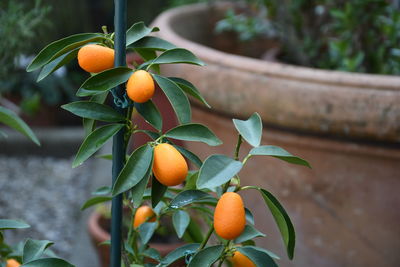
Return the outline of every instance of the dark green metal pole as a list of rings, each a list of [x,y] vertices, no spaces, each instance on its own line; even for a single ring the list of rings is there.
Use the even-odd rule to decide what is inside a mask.
[[[115,53],[115,59],[114,63],[115,67],[126,65],[126,52],[125,48],[126,44],[126,0],[114,0],[115,11],[114,16],[114,21],[115,41],[114,45]],[[112,216],[111,235],[111,254],[110,267],[121,267],[121,249],[122,239],[121,233],[122,223],[122,193],[112,199],[112,208],[111,212]],[[113,185],[123,167],[125,158],[126,150],[124,139],[125,129],[123,128],[113,137],[113,147],[112,152],[113,156],[112,179],[112,183]],[[122,99],[124,88],[121,86],[115,88],[115,95]],[[115,109],[122,114],[126,115],[126,109],[116,106]]]

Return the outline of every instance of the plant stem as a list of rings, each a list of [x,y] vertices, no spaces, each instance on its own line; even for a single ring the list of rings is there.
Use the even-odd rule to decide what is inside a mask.
[[[207,243],[210,237],[214,230],[214,226],[212,224],[206,236],[202,242],[199,248],[199,250],[203,249]]]
[[[234,158],[235,160],[239,160],[239,153],[241,145],[243,140],[241,135],[239,133],[236,146],[234,154]]]
[[[221,259],[219,263],[218,267],[221,267],[224,261],[224,259]]]

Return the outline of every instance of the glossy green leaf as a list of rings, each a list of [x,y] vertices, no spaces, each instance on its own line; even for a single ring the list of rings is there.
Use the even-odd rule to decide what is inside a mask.
[[[45,65],[40,72],[37,79],[37,82],[39,82],[48,76],[61,67],[67,64],[72,60],[77,57],[77,56],[79,49],[77,48],[73,50],[63,55],[62,55],[50,62]]]
[[[45,250],[49,247],[54,244],[53,242],[46,240],[39,240],[27,239],[24,246],[22,260],[23,258],[23,263],[26,263],[40,258]]]
[[[133,70],[127,67],[116,67],[118,68],[109,69],[94,75],[87,79],[81,86],[77,92],[76,95],[81,97],[85,96],[89,96],[99,94],[107,91],[127,81],[133,73]]]
[[[12,111],[1,106],[0,107],[0,123],[2,123],[8,126],[21,133],[33,141],[35,144],[40,145],[39,141],[35,135],[29,127],[23,120],[19,118],[17,114],[16,114]]]
[[[152,206],[153,208],[157,206],[157,205],[161,200],[166,192],[168,188],[168,187],[162,184],[153,176],[152,182],[151,193],[151,198]]]
[[[184,240],[187,242],[201,243],[204,239],[202,232],[203,229],[201,227],[196,221],[192,220],[191,219],[188,227],[184,235]]]
[[[269,208],[281,233],[287,252],[288,257],[293,260],[295,244],[296,237],[294,228],[289,216],[283,207],[275,197],[271,193],[264,189],[258,187],[258,189],[262,196],[265,202]]]
[[[254,113],[248,120],[243,120],[233,119],[233,122],[236,128],[241,135],[248,143],[254,147],[258,147],[259,146],[261,142],[262,130],[262,123],[261,118],[258,113]]]
[[[102,34],[94,33],[81,33],[83,34],[78,34],[67,37],[54,42],[48,45],[42,50],[39,53],[32,61],[27,68],[27,71],[30,72],[35,70],[43,66],[54,59],[87,43],[91,42],[95,42],[104,39],[104,37]]]
[[[91,194],[95,196],[103,196],[111,194],[111,187],[107,186],[103,186],[101,187],[100,187],[93,192]]]
[[[26,264],[21,265],[21,267],[75,267],[75,266],[69,263],[64,260],[57,258],[41,258],[43,259],[39,259],[25,263]]]
[[[217,146],[223,143],[210,129],[205,126],[201,124],[193,123],[186,124],[180,125],[170,130],[164,134],[166,137],[181,140],[202,142],[207,144],[211,146]]]
[[[237,250],[246,256],[258,267],[266,267],[264,266],[273,267],[278,267],[278,266],[270,255],[264,251],[264,250],[257,247],[251,246],[245,246],[243,247],[237,247]]]
[[[146,257],[153,259],[159,262],[161,261],[161,257],[160,253],[155,249],[153,248],[149,248],[145,250],[142,254]]]
[[[148,49],[162,51],[176,48],[176,46],[169,42],[160,38],[152,36],[146,36],[130,45],[129,47],[131,48],[135,48]]]
[[[195,190],[197,189],[196,184],[198,177],[198,171],[194,172],[190,171],[188,174],[186,179],[185,182],[184,190]]]
[[[193,84],[188,81],[181,78],[173,77],[167,77],[171,80],[177,84],[183,91],[197,99],[209,108],[211,108],[211,107],[203,97],[199,91]]]
[[[305,160],[291,154],[285,150],[279,147],[270,145],[265,145],[267,146],[262,146],[254,148],[248,153],[251,155],[256,155],[271,156],[280,159],[289,163],[306,166],[310,168],[311,168],[310,164]]]
[[[246,225],[244,230],[241,235],[234,240],[235,243],[241,243],[254,238],[259,237],[265,237],[266,235],[256,229],[252,226],[250,225]]]
[[[207,247],[201,250],[195,254],[188,265],[188,267],[210,267],[213,263],[217,261],[222,254],[224,250],[224,246],[222,245],[216,245],[218,246],[213,246]]]
[[[125,117],[119,113],[109,106],[102,104],[94,102],[88,101],[78,101],[67,104],[60,106],[64,109],[78,116],[85,118],[103,121],[110,122],[120,122],[125,120]]]
[[[131,192],[131,197],[134,207],[136,207],[136,208],[140,206],[142,202],[144,193],[145,191],[151,175],[151,168],[149,168],[148,171],[142,180],[132,187]]]
[[[91,198],[84,203],[81,208],[82,211],[88,208],[101,203],[107,202],[112,200],[112,197],[108,196],[96,196]]]
[[[176,261],[186,256],[187,255],[192,254],[196,252],[200,245],[201,244],[193,243],[191,244],[187,244],[174,250],[168,254],[162,259],[161,263],[163,267],[165,266],[166,267],[170,265]]]
[[[148,222],[141,224],[138,229],[138,232],[141,240],[143,244],[147,244],[153,235],[157,226],[157,222]]]
[[[254,225],[254,217],[250,210],[246,208],[245,207],[245,211],[246,221],[253,225]]]
[[[187,190],[181,192],[175,196],[175,198],[171,201],[169,206],[173,209],[177,209],[193,203],[195,203],[201,200],[210,199],[215,199],[215,198],[208,194],[202,191],[198,190]]]
[[[136,103],[135,101],[135,107],[139,114],[151,125],[156,129],[160,131],[161,131],[162,127],[162,118],[160,112],[154,103],[150,100],[146,101],[148,102],[142,103]]]
[[[151,62],[151,64],[169,64],[184,63],[197,65],[202,66],[206,65],[191,52],[188,50],[181,48],[175,48],[166,51],[159,55],[156,59]]]
[[[153,77],[157,83],[166,95],[174,110],[180,123],[183,124],[191,122],[191,110],[189,101],[187,97],[183,92],[178,85],[177,85],[172,81],[167,78],[154,74],[153,73]]]
[[[132,153],[124,167],[120,173],[113,187],[113,191],[112,195],[115,196],[130,189],[137,184],[144,178],[152,164],[153,158],[153,149],[150,145],[146,144],[138,148]]]
[[[86,118],[83,118],[83,127],[85,131],[85,136],[89,135],[95,128],[96,122],[95,120]],[[97,95],[92,96],[90,99],[91,102],[102,104],[104,103],[108,95],[108,91]]]
[[[157,31],[159,29],[157,28],[149,28],[142,22],[138,22],[134,24],[127,30],[126,35],[126,46],[128,46],[144,37],[153,31]]]
[[[173,145],[182,155],[188,159],[198,167],[200,168],[203,164],[202,161],[198,158],[199,157],[190,151],[182,147],[175,145]]]
[[[227,182],[240,171],[242,167],[242,163],[224,155],[213,155],[208,157],[205,161],[200,169],[199,177],[197,181],[197,188],[201,189],[208,188],[214,188],[219,186]]]
[[[73,162],[72,167],[74,168],[80,165],[91,156],[96,152],[114,135],[126,125],[122,124],[110,124],[97,129],[87,136],[80,147],[76,156]]]
[[[185,232],[188,226],[190,221],[190,217],[188,213],[187,212],[182,210],[177,210],[173,215],[173,225],[178,237],[181,238]]]
[[[18,220],[4,219],[0,219],[0,230],[11,229],[19,229],[28,228],[31,226],[22,221]]]

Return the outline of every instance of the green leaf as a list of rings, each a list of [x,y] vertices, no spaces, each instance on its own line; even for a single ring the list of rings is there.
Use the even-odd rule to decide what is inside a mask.
[[[287,252],[289,259],[293,259],[294,254],[295,242],[296,237],[294,228],[290,218],[283,207],[275,197],[271,193],[264,189],[258,187],[258,189],[262,196],[265,202],[269,208],[281,233]]]
[[[72,167],[74,168],[80,165],[91,156],[96,152],[114,135],[126,125],[122,124],[110,124],[97,129],[87,136],[80,147],[78,152],[73,162]]]
[[[221,245],[216,245],[218,246],[213,246],[205,248],[196,253],[193,257],[188,265],[188,267],[210,267],[213,263],[217,261],[223,252],[225,246]]]
[[[21,133],[33,141],[35,144],[40,145],[39,141],[35,135],[26,123],[21,119],[15,113],[10,110],[0,106],[0,123],[3,123],[8,126]]]
[[[100,187],[90,194],[97,196],[103,196],[111,194],[111,188],[108,186],[104,186]]]
[[[310,168],[311,168],[310,164],[305,160],[291,154],[285,150],[281,148],[276,146],[269,145],[267,146],[262,146],[254,148],[248,153],[251,155],[256,155],[271,156],[285,161],[289,163],[306,166]]]
[[[169,207],[173,209],[178,209],[187,205],[198,202],[198,201],[207,199],[214,200],[215,200],[215,198],[208,194],[202,191],[198,190],[187,190],[181,192],[175,196],[175,197],[170,203]]]
[[[254,217],[250,210],[246,208],[245,207],[245,211],[246,221],[252,224],[253,226],[254,224]]]
[[[26,264],[21,265],[21,267],[75,267],[75,266],[69,263],[64,260],[57,258],[41,258],[43,259],[39,259],[25,263]]]
[[[145,250],[142,254],[146,257],[153,259],[159,262],[161,261],[161,257],[160,253],[155,249],[153,248],[149,248]]]
[[[112,197],[106,196],[95,196],[97,197],[93,197],[88,200],[82,205],[81,210],[82,211],[86,209],[95,205],[109,201],[113,200],[112,199]]]
[[[143,199],[144,193],[146,189],[149,179],[151,175],[151,169],[150,167],[148,171],[142,180],[134,186],[131,190],[131,197],[134,207],[139,207]]]
[[[134,24],[127,30],[126,35],[126,46],[128,46],[144,37],[153,31],[158,31],[158,28],[149,28],[142,22],[138,22]]]
[[[262,130],[262,123],[261,118],[258,113],[254,113],[248,120],[243,120],[233,119],[233,122],[236,128],[241,135],[248,143],[254,147],[258,147],[259,146],[261,142]]]
[[[174,110],[180,123],[184,124],[191,122],[191,110],[189,101],[187,97],[183,92],[178,85],[177,85],[172,81],[167,78],[155,74],[151,74],[157,83],[166,95]]]
[[[165,266],[166,267],[170,265],[179,259],[184,257],[187,255],[192,254],[196,252],[200,245],[201,244],[193,243],[191,244],[187,244],[174,250],[165,256],[160,263],[161,263],[163,267]]]
[[[150,100],[146,101],[148,102],[142,103],[136,103],[135,101],[135,107],[139,114],[151,125],[156,129],[160,131],[162,130],[162,118],[160,112],[154,103]]]
[[[78,34],[67,37],[54,42],[48,45],[42,50],[39,53],[32,61],[27,68],[27,71],[30,72],[35,70],[45,65],[49,62],[70,51],[87,43],[91,42],[95,42],[104,39],[104,37],[102,34],[94,33],[81,33],[83,34]]]
[[[177,210],[173,215],[173,225],[178,237],[181,238],[185,232],[190,222],[190,218],[189,214],[185,211],[181,210]]]
[[[185,190],[195,190],[196,188],[196,184],[198,177],[198,171],[195,172],[191,171],[190,170],[185,181],[184,191]]]
[[[189,123],[191,124],[186,124],[180,125],[170,130],[164,134],[166,137],[181,140],[202,142],[207,144],[211,146],[217,146],[223,143],[210,129],[205,126],[201,124],[193,123]]]
[[[166,192],[168,188],[168,187],[162,184],[153,176],[152,182],[151,193],[151,198],[152,206],[154,209],[161,200]]]
[[[183,91],[197,99],[209,108],[211,108],[211,107],[203,97],[199,91],[193,84],[186,80],[180,78],[174,77],[168,77],[168,79],[169,79],[176,83]]]
[[[156,59],[151,62],[150,61],[151,65],[156,64],[171,64],[184,63],[197,65],[202,66],[206,65],[191,52],[188,50],[181,48],[175,48],[166,51],[159,55]]]
[[[26,263],[40,258],[44,251],[49,247],[54,244],[53,242],[46,240],[37,240],[27,239],[24,246],[23,251],[23,263]]]
[[[175,145],[173,145],[177,150],[198,167],[200,168],[202,165],[203,164],[201,160],[195,154],[188,150],[182,147]]]
[[[147,222],[140,225],[138,231],[140,238],[143,244],[147,244],[153,235],[155,230],[157,227],[157,222]]]
[[[115,196],[130,189],[141,181],[145,176],[152,165],[153,157],[153,149],[150,145],[146,144],[138,148],[132,153],[124,167],[120,173],[113,187],[112,195]]]
[[[38,76],[37,81],[38,82],[39,82],[45,78],[64,65],[68,64],[72,59],[76,58],[79,50],[78,48],[75,49],[65,54],[60,56],[47,64],[43,67]]]
[[[227,182],[240,171],[242,167],[242,163],[240,161],[236,161],[224,155],[212,155],[206,159],[201,168],[200,167],[199,177],[197,181],[197,188],[201,189],[208,188],[214,188],[219,186]]]
[[[120,122],[125,120],[124,116],[116,111],[112,108],[106,105],[94,102],[88,101],[79,101],[71,103],[60,106],[64,109],[78,116],[85,118],[103,121],[110,122]]]
[[[162,51],[171,49],[176,48],[176,46],[169,42],[160,38],[152,36],[146,36],[130,45],[129,48],[133,48],[136,50],[137,48],[149,50],[155,50]]]
[[[85,136],[89,135],[95,128],[95,120],[91,119],[83,118],[83,125],[85,132]],[[90,99],[91,102],[102,104],[104,103],[108,95],[108,92],[107,92],[92,96]]]
[[[28,228],[31,226],[20,220],[1,219],[0,219],[0,230],[11,229],[19,229]]]
[[[237,243],[241,243],[252,239],[258,237],[265,237],[266,235],[256,229],[252,226],[250,225],[246,225],[244,230],[240,236],[236,238],[234,242]]]
[[[133,70],[127,67],[119,67],[115,68],[109,69],[92,76],[85,81],[81,86],[77,92],[76,95],[81,97],[85,96],[89,96],[99,94],[107,91],[127,81],[133,73]]]
[[[150,137],[153,140],[155,140],[159,138],[160,136],[160,134],[159,133],[147,130],[137,130],[137,132],[143,133]]]
[[[237,250],[246,256],[258,267],[266,267],[264,266],[273,267],[278,267],[278,266],[274,261],[272,257],[262,249],[252,246],[246,246],[242,247],[237,247]]]
[[[203,229],[201,227],[196,221],[192,220],[191,219],[188,227],[185,233],[184,238],[186,242],[188,242],[201,243],[204,239],[202,232]]]

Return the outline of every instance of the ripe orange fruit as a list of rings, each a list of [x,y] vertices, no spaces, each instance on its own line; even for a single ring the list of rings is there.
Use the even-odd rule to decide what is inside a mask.
[[[238,237],[243,231],[245,227],[246,222],[244,205],[241,197],[239,194],[232,192],[227,192],[222,195],[217,204],[215,209],[214,216],[214,228],[217,234],[221,237],[228,240],[232,240]]]
[[[136,228],[139,227],[142,223],[147,222],[155,222],[156,220],[156,215],[152,209],[148,206],[142,206],[138,208],[135,214],[133,225],[135,229]]]
[[[234,254],[234,256],[230,259],[234,267],[256,267],[256,265],[246,256],[240,252],[238,251],[237,250]]]
[[[152,169],[155,176],[158,181],[162,184],[168,186],[174,186],[179,184],[183,182],[187,175],[188,171],[188,167],[186,161],[179,151],[171,145],[166,143],[162,143],[157,145],[154,150],[154,161]]]
[[[154,81],[150,73],[144,70],[137,70],[132,74],[127,83],[126,88],[127,94],[130,99],[135,102],[142,103],[146,102],[153,97],[155,89]]]
[[[19,267],[21,264],[14,259],[9,259],[8,261],[7,259],[7,263],[6,267]]]
[[[110,48],[94,44],[86,45],[79,49],[78,54],[78,63],[81,68],[88,72],[95,73],[101,72],[108,69],[112,68],[114,65],[114,50]]]

